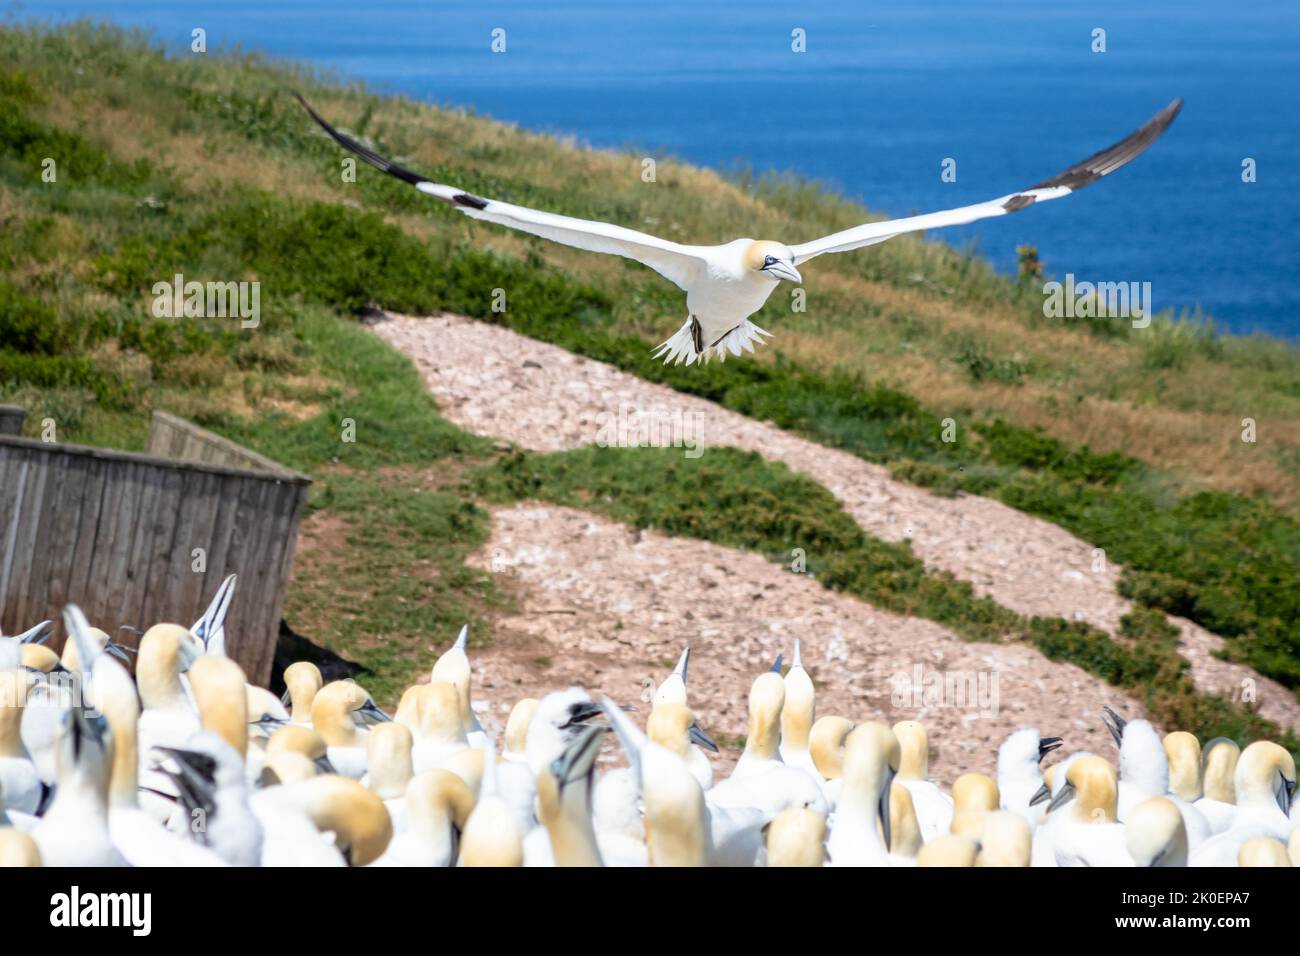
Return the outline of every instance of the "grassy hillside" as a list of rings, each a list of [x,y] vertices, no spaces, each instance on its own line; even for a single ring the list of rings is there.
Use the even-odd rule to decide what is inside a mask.
[[[1147,330],[1045,321],[1037,292],[944,245],[907,238],[810,266],[806,313],[776,295],[757,320],[779,336],[757,359],[694,370],[653,365],[647,350],[682,322],[680,292],[637,264],[577,252],[474,223],[365,167],[343,183],[338,149],[320,135],[286,91],[300,87],[327,116],[434,177],[486,195],[646,228],[683,241],[716,241],[736,235],[814,235],[862,221],[862,208],[792,180],[733,181],[664,159],[654,185],[641,182],[639,156],[581,150],[478,118],[330,84],[254,57],[165,56],[138,37],[83,24],[59,29],[0,28],[0,400],[28,405],[30,429],[52,416],[63,440],[141,448],[150,408],[168,408],[316,476],[312,502],[328,535],[306,544],[286,614],[295,628],[371,667],[380,696],[398,686],[464,618],[476,620],[506,599],[463,559],[487,532],[477,495],[605,499],[599,489],[662,466],[591,454],[498,460],[488,444],[441,420],[410,365],[355,326],[350,317],[369,304],[416,313],[446,309],[500,323],[890,466],[898,476],[946,492],[974,490],[1063,525],[1128,566],[1124,589],[1147,607],[1117,639],[1066,621],[1026,621],[948,579],[926,573],[907,548],[876,541],[831,516],[833,565],[822,581],[888,606],[936,618],[969,637],[1024,639],[1148,697],[1158,712],[1180,715],[1204,732],[1243,733],[1245,714],[1192,692],[1158,610],[1182,613],[1229,637],[1230,654],[1296,688],[1300,680],[1300,353],[1275,341],[1216,337],[1208,327],[1160,321]],[[614,516],[774,553],[779,543],[760,508],[723,508],[733,537],[674,481],[640,489],[641,510]],[[180,271],[187,279],[260,280],[262,317],[255,331],[228,320],[153,319],[151,287]],[[752,462],[737,470],[727,502],[771,495],[771,468]],[[1258,420],[1258,443],[1239,441],[1241,417]],[[957,419],[959,441],[942,442],[941,419]],[[341,419],[357,421],[357,443],[340,442]],[[508,311],[492,313],[492,289],[507,290]],[[1005,236],[1033,235],[1029,212]],[[43,159],[57,160],[57,182],[42,180]],[[703,524],[679,520],[687,504]]]

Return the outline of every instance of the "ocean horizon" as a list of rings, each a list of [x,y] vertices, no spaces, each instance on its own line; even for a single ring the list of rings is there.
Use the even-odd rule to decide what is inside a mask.
[[[1075,197],[1019,215],[931,233],[928,238],[975,250],[1008,275],[1015,270],[1017,245],[1035,245],[1050,275],[1082,281],[1150,283],[1155,310],[1211,316],[1219,329],[1300,338],[1300,248],[1295,227],[1300,201],[1284,170],[1300,143],[1300,15],[1278,0],[1231,8],[1206,0],[1154,0],[1137,9],[1114,2],[1039,4],[1023,0],[930,0],[912,5],[746,2],[629,4],[563,0],[541,7],[517,2],[391,2],[380,7],[325,0],[308,5],[277,0],[28,1],[8,7],[9,18],[63,20],[84,16],[150,30],[159,42],[187,56],[192,29],[205,29],[209,52],[228,46],[302,62],[375,89],[460,108],[599,148],[628,149],[723,170],[791,173],[862,202],[875,213],[898,216],[978,202],[1028,186],[1115,142],[1179,95],[1187,105],[1167,135],[1131,166]],[[491,51],[496,29],[504,30],[505,52]],[[803,30],[805,53],[794,52],[795,30]],[[1255,182],[1242,181],[1245,162],[1253,161]],[[955,182],[941,175],[955,164]]]

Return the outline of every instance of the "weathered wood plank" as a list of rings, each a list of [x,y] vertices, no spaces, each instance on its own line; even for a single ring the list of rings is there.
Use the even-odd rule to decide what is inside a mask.
[[[163,620],[192,624],[227,573],[238,573],[241,579],[228,623],[229,649],[251,680],[264,682],[269,678],[297,532],[310,480],[261,458],[256,471],[231,468],[202,441],[192,451],[213,458],[215,464],[0,437],[0,627],[12,632],[49,616],[57,621],[65,601],[81,604],[91,622],[130,643],[133,639],[117,629],[123,624],[145,627]],[[199,546],[207,551],[206,573],[191,570],[192,550]],[[175,447],[161,432],[150,443],[155,452]],[[182,443],[194,437],[182,428],[171,430]],[[53,647],[62,643],[61,627]]]

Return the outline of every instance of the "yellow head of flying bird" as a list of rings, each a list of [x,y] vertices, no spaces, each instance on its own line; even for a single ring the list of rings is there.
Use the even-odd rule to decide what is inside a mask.
[[[802,283],[802,277],[795,266],[793,251],[788,246],[776,241],[759,240],[751,243],[745,250],[744,262],[747,269],[776,281],[784,280]]]

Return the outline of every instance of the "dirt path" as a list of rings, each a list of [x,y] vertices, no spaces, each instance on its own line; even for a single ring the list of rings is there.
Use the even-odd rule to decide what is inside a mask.
[[[504,329],[453,315],[414,318],[393,315],[374,322],[375,332],[414,360],[447,417],[466,429],[536,451],[558,451],[595,443],[619,421],[660,423],[660,434],[702,447],[729,445],[750,450],[809,475],[829,489],[867,532],[889,541],[906,539],[928,566],[949,571],[1008,608],[1024,613],[1084,620],[1113,633],[1132,605],[1115,591],[1121,568],[1109,561],[1094,572],[1094,548],[1055,525],[1024,514],[990,499],[966,495],[946,499],[891,478],[887,469],[719,407]],[[1223,640],[1188,620],[1170,618],[1183,631],[1180,648],[1191,664],[1193,678],[1199,688],[1237,697],[1245,686],[1253,687],[1263,716],[1300,728],[1300,701],[1283,687],[1245,667],[1220,661],[1210,656]]]
[[[746,704],[750,683],[782,652],[788,660],[799,637],[805,664],[817,683],[817,713],[881,720],[921,719],[932,733],[934,777],[947,783],[964,771],[994,772],[997,744],[1017,726],[1037,725],[1043,734],[1065,736],[1069,747],[1113,755],[1113,743],[1097,717],[1103,702],[1132,717],[1142,711],[1118,691],[1074,666],[1049,662],[1030,646],[967,643],[935,623],[881,611],[755,555],[702,541],[643,532],[576,509],[529,502],[495,511],[491,540],[470,563],[507,576],[520,604],[517,613],[496,620],[492,647],[474,653],[475,699],[490,704],[484,722],[503,726],[510,707],[520,697],[577,683],[644,710],[649,693],[672,667],[683,646],[690,645],[689,698],[700,722],[724,747],[714,769],[728,774],[746,730]]]

